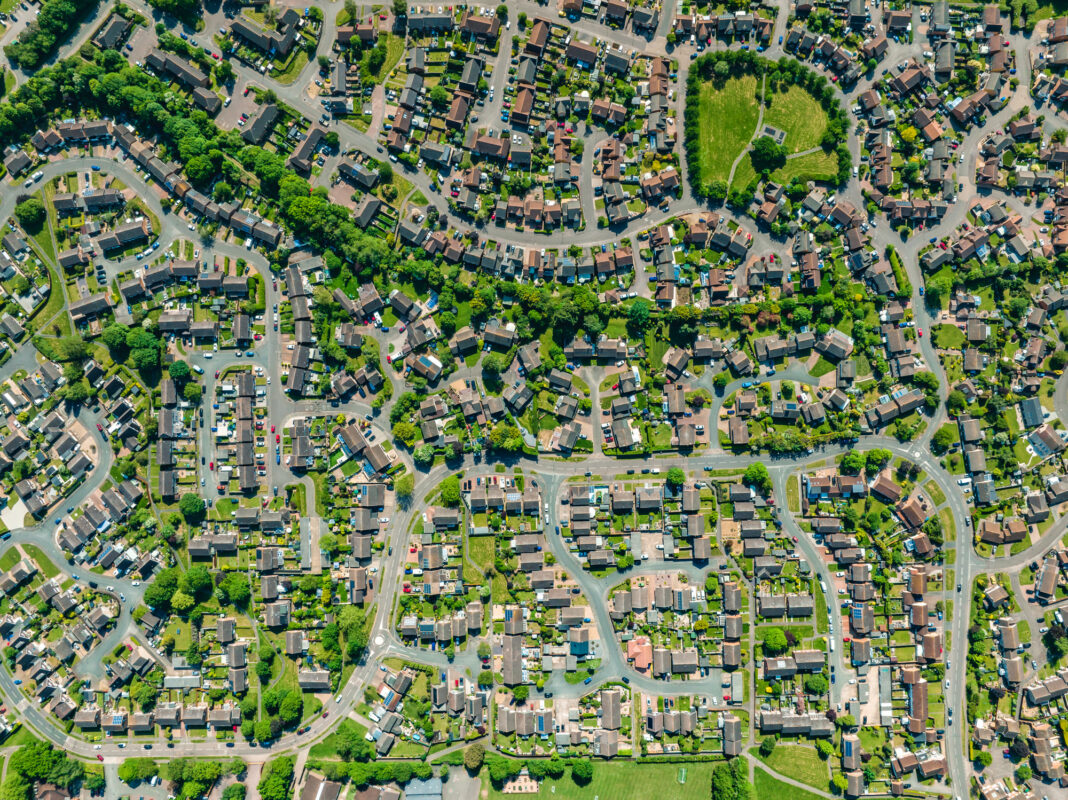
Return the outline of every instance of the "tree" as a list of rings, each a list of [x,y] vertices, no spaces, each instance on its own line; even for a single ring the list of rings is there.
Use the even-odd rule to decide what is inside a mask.
[[[240,609],[246,608],[251,598],[251,591],[246,574],[235,572],[229,572],[218,587],[223,591],[228,602]]]
[[[776,738],[770,736],[763,739],[760,743],[759,750],[760,755],[766,758],[770,756],[776,747]]]
[[[932,438],[931,443],[932,452],[936,454],[941,454],[947,451],[954,441],[954,436],[951,428],[946,427],[938,429]]]
[[[393,437],[401,442],[408,448],[412,448],[419,435],[419,431],[414,424],[406,421],[401,421],[394,424],[392,428],[392,433]]]
[[[762,630],[762,639],[765,651],[776,653],[784,652],[787,648],[787,643],[786,636],[782,629],[777,627],[771,627]]]
[[[644,334],[648,327],[651,319],[651,304],[647,301],[643,299],[637,299],[630,306],[627,313],[628,317],[627,323],[629,332],[633,335],[638,336]]]
[[[126,342],[129,330],[126,326],[118,323],[112,323],[105,328],[101,336],[102,339],[110,351],[123,350],[126,346]]]
[[[484,670],[480,672],[477,682],[480,688],[491,688],[494,684],[494,679],[491,672]]]
[[[840,773],[836,773],[832,778],[832,785],[836,794],[841,794],[845,792],[848,787],[847,779]]]
[[[179,383],[189,379],[191,371],[188,364],[184,361],[174,361],[168,367],[168,373],[171,379]]]
[[[120,780],[128,784],[149,780],[160,772],[158,765],[152,758],[130,758],[123,761],[118,770],[118,776]]]
[[[464,765],[467,770],[472,773],[476,773],[481,769],[485,756],[485,748],[481,743],[475,742],[467,747],[464,751]]]
[[[487,641],[483,640],[478,644],[477,653],[480,659],[488,659],[492,652],[491,647]]]
[[[1032,779],[1032,771],[1029,765],[1025,764],[1021,764],[1015,771],[1016,778],[1019,783],[1023,783]]]
[[[258,786],[259,793],[262,800],[288,800],[290,792],[290,785],[293,779],[294,761],[293,757],[282,757],[267,763],[264,768]]]
[[[177,569],[172,568],[161,571],[145,591],[144,600],[147,605],[157,611],[165,611],[169,608],[171,599],[177,589],[179,573]]]
[[[458,507],[460,500],[460,486],[459,477],[454,475],[443,480],[441,484],[441,498],[443,503],[449,507]]]
[[[976,754],[975,761],[976,765],[980,768],[984,768],[989,767],[992,762],[992,756],[990,752],[983,750],[985,751],[980,751]]]
[[[877,448],[867,452],[865,459],[865,469],[870,474],[874,474],[880,471],[890,460],[892,456],[891,452],[885,449]]]
[[[396,17],[406,16],[407,12],[407,3],[403,0],[393,0],[392,5],[392,12]]]
[[[948,395],[946,401],[947,410],[955,414],[959,414],[965,410],[967,406],[967,402],[963,393],[959,390],[953,390]],[[1057,351],[1061,353],[1066,351]]]
[[[417,448],[413,451],[413,460],[418,466],[425,467],[430,466],[433,462],[435,453],[432,445],[424,445]]]
[[[806,677],[804,683],[806,691],[811,694],[818,695],[822,695],[826,693],[828,688],[828,681],[822,674],[816,673]]]
[[[438,84],[431,89],[428,93],[428,98],[435,106],[444,107],[449,105],[451,101],[450,94],[442,85]]]
[[[755,462],[748,467],[745,472],[743,477],[743,481],[745,485],[756,487],[761,493],[767,493],[771,488],[771,483],[770,476],[766,467],[762,462]]]
[[[508,18],[508,9],[506,4],[502,3],[496,7],[496,14],[499,19],[503,22]]]
[[[571,775],[574,782],[579,785],[586,785],[592,780],[593,774],[593,767],[590,759],[578,759],[572,762],[572,770]]]
[[[686,478],[685,472],[680,467],[673,467],[667,471],[666,480],[668,484],[677,488],[682,486],[685,482]]]
[[[864,459],[862,455],[855,450],[851,450],[844,455],[840,463],[840,468],[843,473],[851,475],[859,474],[864,465]]]
[[[300,691],[289,691],[279,707],[279,716],[285,724],[290,726],[300,721],[303,708],[303,700]]]
[[[529,695],[529,685],[525,684],[520,684],[513,689],[513,697],[517,702],[522,703],[528,699]]]
[[[222,800],[243,800],[246,796],[246,788],[244,784],[240,783],[234,783],[227,787],[222,796]]]
[[[21,226],[30,234],[40,232],[47,215],[46,210],[41,200],[36,197],[30,197],[15,205],[15,214]]]
[[[180,590],[176,590],[172,596],[170,601],[171,607],[176,613],[183,614],[188,611],[196,605],[196,600],[190,595]]]
[[[414,491],[414,475],[410,473],[406,473],[395,481],[395,487],[398,498],[404,500],[410,499]]]
[[[198,522],[203,517],[205,508],[204,500],[196,494],[191,492],[187,492],[180,497],[179,506],[179,510],[189,523]]]
[[[202,398],[203,389],[200,384],[193,382],[188,382],[183,388],[183,396],[189,403],[198,404]]]
[[[837,726],[843,729],[856,727],[856,720],[852,715],[846,714],[838,716],[835,721]]]
[[[823,760],[827,760],[833,753],[833,746],[827,741],[823,739],[818,739],[816,742],[816,747],[819,757]]]
[[[158,691],[156,687],[138,680],[133,685],[131,689],[131,699],[139,705],[143,711],[152,708],[156,703]]]
[[[754,143],[751,150],[751,157],[755,171],[760,172],[766,169],[773,170],[780,168],[786,163],[787,148],[778,144],[769,136],[761,136]]]

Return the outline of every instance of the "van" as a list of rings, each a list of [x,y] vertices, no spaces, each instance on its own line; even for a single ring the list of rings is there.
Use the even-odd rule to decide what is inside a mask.
[[[835,652],[836,644],[836,640],[832,637],[830,640],[830,652],[833,653]]]

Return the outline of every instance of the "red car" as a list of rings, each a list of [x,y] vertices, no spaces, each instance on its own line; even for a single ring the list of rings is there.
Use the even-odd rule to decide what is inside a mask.
[[[278,434],[276,434],[276,444],[280,443],[280,435]]]
[[[322,716],[325,720],[326,716],[327,718],[329,713],[328,711],[324,711],[322,715]]]
[[[403,593],[411,593],[411,588],[410,584],[406,583],[405,583],[403,587]]]
[[[103,428],[101,424],[97,422],[96,427],[99,432],[103,432]]]
[[[97,754],[97,759],[102,762],[104,761],[104,757],[100,754]]]
[[[209,470],[212,471],[214,470],[214,462],[212,461],[210,462],[209,463]]]
[[[220,371],[216,370],[215,373],[215,378],[218,379],[220,375]]]
[[[244,88],[243,96],[247,96],[249,94],[250,88],[251,87],[246,86],[245,90]]]
[[[922,338],[924,334],[922,329],[917,329],[919,338]]]
[[[275,425],[272,424],[270,429],[272,434],[275,433]]]

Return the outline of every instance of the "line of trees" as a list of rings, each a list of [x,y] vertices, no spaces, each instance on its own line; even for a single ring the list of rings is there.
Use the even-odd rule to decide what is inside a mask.
[[[100,0],[45,0],[36,18],[32,19],[14,42],[6,46],[4,50],[7,57],[26,70],[35,68],[65,42],[71,32],[89,12],[95,8]]]

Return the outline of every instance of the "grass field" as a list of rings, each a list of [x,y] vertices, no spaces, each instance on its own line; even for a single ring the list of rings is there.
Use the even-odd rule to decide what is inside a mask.
[[[821,800],[821,796],[785,783],[775,778],[761,768],[755,768],[754,773],[754,782],[757,798],[775,798],[775,800]]]
[[[725,180],[729,177],[732,164],[737,157],[747,146],[754,132],[759,115],[759,110],[756,98],[757,82],[755,77],[749,75],[727,80],[720,89],[710,82],[701,87],[698,99],[698,112],[702,134],[698,150],[699,178],[702,183],[710,183],[716,180]]]
[[[838,163],[837,157],[833,152],[828,153],[821,150],[816,152],[789,159],[783,167],[773,172],[771,176],[772,180],[784,184],[788,183],[794,179],[828,182],[834,181],[837,175]]]
[[[60,570],[44,552],[40,548],[35,545],[27,543],[22,545],[23,549],[38,565],[47,578],[52,578],[60,574]]]
[[[815,749],[807,746],[785,745],[779,744],[767,758],[759,755],[759,748],[754,748],[750,751],[775,772],[826,792],[830,777],[828,762],[821,759]],[[758,789],[758,797],[771,796],[763,793]]]
[[[764,123],[787,133],[784,145],[788,153],[795,154],[819,146],[827,125],[827,114],[815,98],[807,90],[795,85],[790,85],[785,92],[768,92],[767,96],[772,102],[765,108]]]
[[[650,764],[644,765],[625,762],[615,762],[611,764],[595,763],[593,777],[589,785],[579,787],[568,774],[558,780],[544,780],[537,795],[524,794],[523,798],[541,798],[546,800],[592,800],[596,797],[614,800],[646,800],[654,790],[657,797],[663,800],[706,800],[710,792],[713,763],[664,764]],[[483,770],[483,795],[495,800],[512,797],[495,790],[488,780],[488,770]],[[682,786],[676,781],[681,767],[686,767],[686,783]]]

